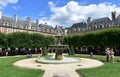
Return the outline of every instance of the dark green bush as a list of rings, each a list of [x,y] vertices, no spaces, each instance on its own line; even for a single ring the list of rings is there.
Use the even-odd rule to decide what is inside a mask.
[[[69,36],[65,37],[64,40],[65,43],[71,45],[69,46],[73,45],[75,47],[83,46],[94,47],[102,47],[100,46],[105,47],[109,47],[107,46],[112,47],[117,47],[115,46],[119,47],[120,45],[120,28],[108,28],[110,29],[105,29],[98,31],[87,33],[81,35],[77,35]]]
[[[6,48],[7,46],[7,39],[6,34],[0,33],[0,48]]]

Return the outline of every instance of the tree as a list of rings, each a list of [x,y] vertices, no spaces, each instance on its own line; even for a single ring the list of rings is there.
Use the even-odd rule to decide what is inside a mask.
[[[7,46],[7,38],[6,34],[0,33],[0,48],[6,48]]]
[[[28,33],[22,32],[15,32],[17,33],[12,33],[7,35],[8,42],[8,46],[11,48],[27,48],[31,47],[32,43],[32,41]]]
[[[32,43],[31,47],[34,48],[38,48],[43,47],[43,45],[45,37],[43,35],[36,33],[32,34],[30,34],[30,35],[32,42]]]

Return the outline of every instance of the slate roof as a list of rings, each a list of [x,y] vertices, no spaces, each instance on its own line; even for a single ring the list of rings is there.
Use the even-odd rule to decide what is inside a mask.
[[[113,21],[114,25],[120,25],[120,15],[118,15],[118,17]]]
[[[79,22],[81,23],[76,23],[71,26],[71,28],[78,28],[78,27],[82,28],[86,28],[87,27],[87,23],[85,22]]]
[[[17,27],[21,28],[25,28],[26,22],[27,21],[18,19],[17,22]]]
[[[50,25],[44,24],[40,24],[39,27],[41,28],[48,29],[52,29],[54,28]]]
[[[112,25],[112,21],[107,17],[103,17],[103,18],[96,19],[89,23],[91,24],[88,25],[89,27],[95,25],[100,26],[100,24],[107,25]]]
[[[13,26],[13,19],[11,19],[11,18],[6,16],[2,16],[2,19],[0,20],[0,24],[3,24],[3,20],[4,21],[9,23],[9,26]]]
[[[38,30],[38,27],[36,23],[35,22],[31,22],[31,27],[35,29],[36,30]]]

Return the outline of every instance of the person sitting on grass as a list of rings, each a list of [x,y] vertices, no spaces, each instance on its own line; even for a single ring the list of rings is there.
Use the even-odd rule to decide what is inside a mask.
[[[32,58],[32,53],[28,54],[27,55],[28,58]]]
[[[90,57],[93,57],[93,52],[91,50],[90,55]]]

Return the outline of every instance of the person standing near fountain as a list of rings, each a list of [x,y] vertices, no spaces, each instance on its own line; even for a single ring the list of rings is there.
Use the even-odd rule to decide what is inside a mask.
[[[110,60],[113,64],[114,62],[114,54],[113,50],[115,49],[111,48],[110,53]]]
[[[108,62],[110,58],[110,48],[107,48],[106,51],[106,61]]]
[[[39,48],[38,55],[39,53],[38,58],[39,59],[40,59],[40,55],[42,55],[42,48]]]
[[[42,48],[40,48],[40,52],[38,53],[42,54]]]

